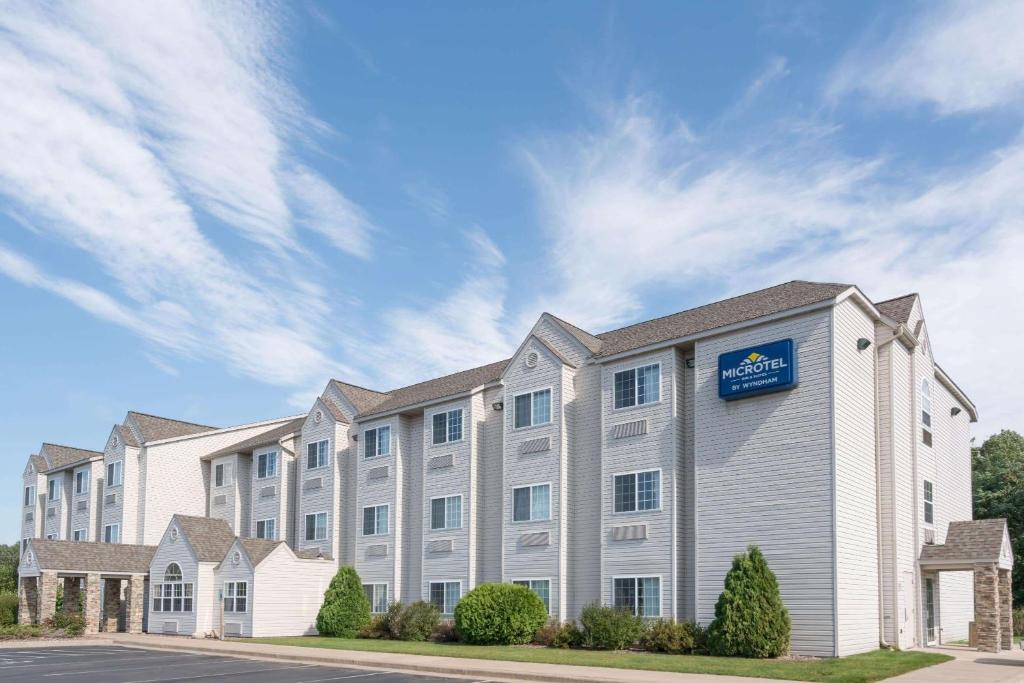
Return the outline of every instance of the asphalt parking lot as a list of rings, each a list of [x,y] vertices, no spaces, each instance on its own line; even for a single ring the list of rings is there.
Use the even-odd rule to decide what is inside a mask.
[[[0,649],[0,681],[7,683],[49,682],[54,683],[154,683],[166,681],[189,681],[219,683],[323,683],[351,680],[355,683],[372,683],[403,683],[407,682],[438,683],[446,681],[465,683],[469,679],[454,679],[394,672],[254,660],[237,658],[106,646],[60,648]]]

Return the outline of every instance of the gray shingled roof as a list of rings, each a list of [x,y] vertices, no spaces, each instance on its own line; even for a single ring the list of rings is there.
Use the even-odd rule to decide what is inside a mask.
[[[335,379],[330,380],[335,386],[352,404],[355,408],[357,413],[368,413],[388,398],[388,394],[372,390]]]
[[[913,306],[915,299],[919,296],[915,292],[907,295],[884,301],[875,304],[876,308],[882,313],[888,317],[900,323],[904,323],[908,322]]]
[[[37,473],[41,473],[45,471],[47,466],[45,459],[41,456],[37,454],[30,454],[30,460],[34,466]]]
[[[499,380],[509,360],[500,361],[394,390],[388,393],[386,398],[364,414],[360,413],[359,418],[390,412],[394,410],[462,393],[475,387]]]
[[[1006,520],[1002,518],[992,519],[950,522],[944,544],[923,546],[921,553],[921,562],[940,563],[948,562],[955,563],[970,563],[974,561],[996,561],[1000,555],[1006,527]]]
[[[547,315],[582,344],[594,355],[599,352],[603,343],[601,339],[594,335],[558,317],[548,313]]]
[[[182,533],[188,540],[200,562],[221,562],[233,542],[235,537],[226,521],[222,519],[181,515],[176,513],[173,518],[177,522]]]
[[[133,419],[140,431],[144,442],[148,442],[190,435],[210,431],[218,428],[145,414],[130,410],[128,414]]]
[[[130,573],[148,573],[151,562],[156,550],[155,546],[90,542],[78,542],[59,540],[32,539],[30,543],[40,568],[44,570],[84,571]]]
[[[245,549],[254,567],[258,565],[272,552],[280,545],[286,542],[273,540],[244,538],[239,538],[240,543]]]
[[[40,451],[40,455],[46,463],[45,471],[50,472],[63,469],[79,463],[103,457],[103,453],[96,451],[48,443],[44,443]]]
[[[246,439],[221,449],[203,457],[203,460],[235,453],[249,453],[262,446],[275,445],[279,443],[282,437],[301,431],[305,417],[292,420],[278,427]]]
[[[131,429],[125,424],[116,425],[121,441],[127,446],[138,447],[139,443]]]

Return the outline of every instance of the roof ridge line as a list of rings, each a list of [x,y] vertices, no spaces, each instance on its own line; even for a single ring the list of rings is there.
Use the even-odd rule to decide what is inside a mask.
[[[387,392],[389,395],[397,392],[401,390],[407,389],[421,385],[451,377],[460,374],[469,372],[500,363],[506,363],[510,361],[512,357],[504,359],[453,372],[440,376],[427,379],[422,381],[392,389]]]
[[[910,292],[910,293],[894,297],[884,300],[873,302],[876,306],[880,304],[888,303],[894,301],[907,298],[914,296],[920,297],[920,292]]]
[[[171,418],[129,409],[127,414],[134,414],[152,418],[196,426],[207,428],[213,430],[221,429],[221,427],[215,427],[210,425],[183,420],[175,418]]]
[[[98,451],[91,449],[74,446],[72,446],[65,444],[60,444],[53,442],[48,442],[44,441],[41,445],[48,446],[46,445],[53,446],[95,453],[103,456],[104,451]]]

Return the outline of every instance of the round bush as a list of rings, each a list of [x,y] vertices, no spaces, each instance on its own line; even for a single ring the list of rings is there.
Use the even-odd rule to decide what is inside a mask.
[[[711,654],[721,656],[737,656],[757,658],[779,657],[789,651],[791,627],[788,613],[782,601],[776,578],[759,549],[752,545],[747,552],[736,556],[725,580],[725,587],[715,607],[715,618],[707,631],[707,646]]]
[[[345,566],[340,569],[332,580],[324,596],[324,600],[316,620],[317,629],[321,635],[348,638],[355,638],[360,631],[368,627],[371,620],[370,603],[363,590],[360,577],[352,566]]]
[[[472,644],[524,644],[530,642],[539,628],[548,620],[548,614],[542,600],[531,590],[523,585],[490,583],[480,585],[462,597],[455,609],[455,623],[460,639]]]
[[[696,628],[694,624],[687,622],[676,622],[665,620],[652,622],[639,639],[640,647],[646,651],[670,654],[692,654],[696,648]]]
[[[605,650],[616,650],[625,649],[634,645],[645,631],[645,624],[643,620],[624,609],[592,604],[583,608],[580,619],[581,628],[580,637],[580,645],[585,648]]]

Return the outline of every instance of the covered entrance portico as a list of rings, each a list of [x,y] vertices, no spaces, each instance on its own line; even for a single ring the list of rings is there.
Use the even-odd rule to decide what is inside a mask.
[[[24,548],[19,566],[19,624],[37,624],[45,622],[56,614],[58,587],[63,587],[62,611],[82,614],[86,633],[125,631],[132,633],[142,633],[145,612],[147,572],[156,547],[131,545],[31,539]],[[122,630],[120,617],[123,608],[124,616]]]
[[[1005,519],[991,519],[954,522],[950,523],[944,544],[923,546],[918,562],[924,585],[922,603],[924,608],[923,627],[926,642],[932,642],[936,624],[935,598],[933,590],[938,573],[945,571],[972,571],[974,578],[974,624],[978,651],[995,653],[1012,648],[1013,639],[1011,574],[1013,566],[1013,555]]]

